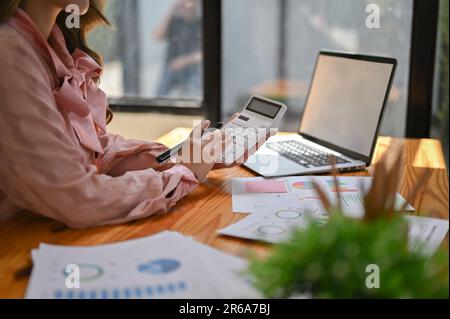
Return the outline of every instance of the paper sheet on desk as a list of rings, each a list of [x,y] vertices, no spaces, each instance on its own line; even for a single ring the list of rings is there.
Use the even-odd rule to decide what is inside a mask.
[[[239,299],[258,298],[262,298],[262,295],[252,287],[250,283],[243,274],[247,267],[247,262],[243,259],[233,256],[208,246],[200,244],[194,240],[192,244],[196,245],[199,250],[200,259],[201,259],[210,276],[216,281],[215,289],[219,289],[221,291],[220,295]]]
[[[415,216],[405,216],[409,225],[409,249],[419,251],[425,255],[432,256],[437,251],[448,232],[449,228],[449,221],[440,219]]]
[[[245,261],[196,242],[178,233],[165,232],[154,236],[115,244],[92,247],[65,247],[46,245],[41,245],[39,250],[33,252],[33,270],[27,292],[27,298],[61,298],[65,299],[84,298],[211,298],[257,297],[253,289],[237,272],[246,267]],[[70,264],[79,264],[81,277],[81,289],[66,289],[64,269]]]
[[[271,243],[279,243],[287,240],[292,230],[299,228],[306,228],[311,222],[324,223],[328,218],[328,214],[324,209],[317,206],[317,201],[311,202],[310,205],[304,203],[300,209],[297,202],[291,199],[286,199],[282,204],[275,207],[262,207],[257,214],[250,214],[242,220],[219,231],[219,234],[254,240],[258,240]]]
[[[317,222],[321,223],[326,222],[326,218],[318,211],[302,209],[298,209],[293,205],[286,204],[275,209],[265,208],[258,214],[252,214],[240,221],[219,231],[220,234],[254,240],[258,240],[273,243],[279,243],[287,240],[292,230],[298,228],[307,228],[310,222]],[[426,256],[432,256],[437,250],[446,236],[449,226],[448,220],[410,216],[405,216],[409,227],[408,239],[409,243],[409,249],[413,251],[417,251]],[[312,218],[306,216],[312,216]]]
[[[287,192],[285,193],[250,193],[246,191],[246,186],[248,182],[253,182],[264,181],[265,179],[260,177],[252,178],[244,178],[232,179],[231,183],[233,212],[259,213],[264,207],[276,207],[285,201],[291,199],[296,200],[300,208],[307,202],[315,201],[320,208],[321,204],[311,182],[313,180],[320,186],[330,200],[336,201],[336,193],[333,178],[329,176],[296,176],[276,179],[271,181],[284,182]],[[364,191],[369,189],[372,182],[372,177],[339,177],[339,187],[341,194],[342,206],[345,214],[354,217],[361,217],[364,212],[362,202]],[[406,202],[404,198],[397,193],[396,206],[397,210]],[[408,205],[405,211],[414,211],[413,207]]]

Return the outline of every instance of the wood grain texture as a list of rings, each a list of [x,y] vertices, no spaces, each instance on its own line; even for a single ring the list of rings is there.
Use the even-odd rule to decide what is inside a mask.
[[[71,230],[59,223],[28,212],[23,212],[6,221],[0,222],[0,298],[23,298],[32,267],[30,255],[32,249],[37,248],[41,242],[60,245],[89,246],[110,243],[152,235],[164,230],[178,231],[199,241],[230,253],[244,257],[251,253],[266,254],[271,250],[269,245],[217,235],[217,230],[238,221],[246,216],[245,214],[234,214],[231,209],[230,178],[256,176],[245,168],[231,168],[212,172],[206,182],[176,205],[171,212],[163,216],[156,216],[122,225],[103,227],[81,231]],[[400,193],[405,196],[421,215],[448,219],[448,178],[440,141],[425,139],[406,140],[381,137],[378,142],[374,158],[374,163],[380,160],[390,145],[394,143],[405,147],[403,171],[400,183]],[[178,128],[158,140],[166,145],[173,146],[190,134],[188,129]],[[408,195],[418,177],[425,170],[431,171],[431,177],[419,195],[409,199]],[[369,176],[369,170],[346,175]]]

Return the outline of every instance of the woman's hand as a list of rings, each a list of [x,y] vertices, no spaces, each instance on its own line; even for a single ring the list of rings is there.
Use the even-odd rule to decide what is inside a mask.
[[[217,162],[221,160],[223,151],[231,142],[231,140],[226,138],[221,130],[215,130],[210,132],[204,133],[210,126],[210,121],[203,121],[202,123],[194,128],[189,138],[180,150],[176,160],[180,164],[190,169],[194,174],[200,183],[204,181]]]
[[[250,149],[246,149],[244,154],[242,158],[236,159],[236,161],[232,164],[216,163],[218,164],[214,165],[213,170],[223,169],[226,168],[230,168],[243,165],[247,160],[247,159],[255,153],[270,137],[275,135],[274,131],[271,130],[270,129],[264,139],[260,139],[255,146]],[[232,121],[241,114],[239,113],[234,113],[226,123],[228,123]]]

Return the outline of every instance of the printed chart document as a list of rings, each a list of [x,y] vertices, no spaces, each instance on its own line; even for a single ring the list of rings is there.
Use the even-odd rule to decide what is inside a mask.
[[[154,236],[115,244],[91,247],[64,247],[41,244],[39,249],[32,252],[33,269],[26,296],[28,298],[59,299],[115,299],[206,298],[252,298],[259,297],[241,273],[247,266],[245,261],[194,241],[195,240],[173,232],[164,232]],[[73,289],[67,286],[68,265],[76,265],[80,272],[80,287]]]
[[[328,213],[322,208],[317,206],[317,202],[311,202],[311,205],[305,204],[300,208],[294,200],[285,200],[282,205],[276,208],[268,207],[261,208],[257,214],[250,214],[242,220],[230,226],[219,231],[219,234],[243,238],[263,241],[271,243],[278,243],[286,241],[292,230],[299,228],[306,228],[311,223],[325,223],[328,217]]]
[[[317,183],[331,202],[337,203],[337,189],[333,177],[327,176],[296,176],[276,179],[252,178],[240,178],[231,180],[233,212],[246,212],[250,214],[242,220],[219,231],[219,234],[273,243],[279,243],[287,240],[293,229],[308,227],[310,223],[325,224],[328,216],[313,186],[313,181]],[[409,246],[411,250],[417,250],[426,255],[433,255],[439,247],[448,232],[449,221],[445,220],[412,216],[405,216],[409,226]],[[342,208],[345,215],[358,218],[364,215],[363,196],[370,187],[372,182],[372,177],[338,177]],[[399,209],[406,204],[406,211],[415,211],[413,207],[407,203],[401,195],[397,193],[396,204],[396,209]]]
[[[230,236],[254,240],[258,240],[270,243],[280,243],[288,240],[289,236],[294,229],[305,228],[311,223],[315,223],[322,224],[326,223],[327,217],[320,209],[312,208],[298,208],[294,202],[287,202],[283,205],[279,206],[275,209],[268,207],[262,208],[259,214],[252,214],[240,221],[219,231],[220,234]],[[405,215],[409,228],[408,238],[410,250],[418,251],[420,254],[432,256],[437,250],[446,236],[449,226],[448,220],[436,219]]]
[[[321,205],[319,197],[313,187],[312,181],[316,182],[326,194],[330,201],[336,202],[336,186],[332,177],[328,176],[298,176],[275,179],[265,179],[260,177],[252,178],[245,178],[231,179],[233,212],[238,213],[259,213],[264,211],[264,207],[277,207],[285,201],[291,199],[297,202],[298,207],[303,207],[306,202],[309,206],[313,201],[319,209]],[[372,182],[372,177],[339,177],[338,181],[342,207],[345,214],[352,217],[362,217],[364,211],[363,206],[363,194],[369,189]],[[396,203],[396,208],[399,210],[406,201],[400,194],[397,194]],[[415,211],[409,204],[406,209],[408,211]]]

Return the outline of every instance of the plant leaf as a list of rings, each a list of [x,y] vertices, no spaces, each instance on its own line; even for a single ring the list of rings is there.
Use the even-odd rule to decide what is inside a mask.
[[[314,188],[321,201],[323,206],[330,216],[331,216],[333,210],[330,202],[325,193],[317,183],[318,182],[312,181],[313,188]]]

